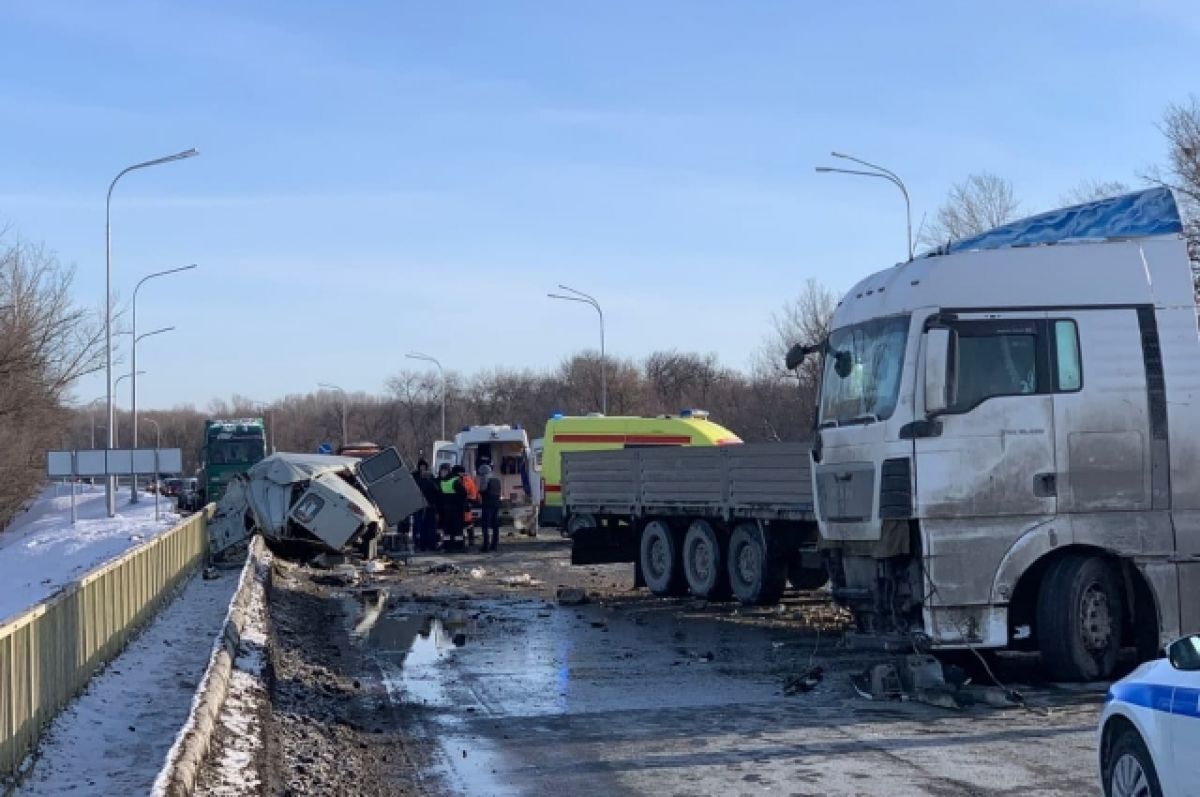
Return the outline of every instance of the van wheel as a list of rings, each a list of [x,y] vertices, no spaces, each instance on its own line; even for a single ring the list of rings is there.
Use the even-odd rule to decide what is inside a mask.
[[[757,526],[752,523],[742,523],[735,527],[730,537],[728,549],[727,568],[732,591],[741,603],[751,605],[765,605],[777,602],[784,591],[787,572],[786,563],[780,557],[771,557],[762,544]]]
[[[684,538],[682,557],[687,585],[692,594],[702,598],[715,600],[727,598],[730,593],[728,575],[725,565],[725,546],[717,533],[707,521],[697,519],[690,526]]]
[[[799,591],[813,591],[825,586],[829,579],[828,574],[824,568],[805,568],[797,562],[793,562],[788,566],[787,573],[788,580],[792,587]]]
[[[683,594],[686,584],[681,559],[679,535],[663,521],[655,520],[647,523],[642,532],[640,548],[640,564],[643,576],[647,586],[654,594],[662,596]]]
[[[1075,554],[1066,556],[1051,564],[1045,574],[1039,591],[1036,615],[1038,639],[1045,669],[1052,678],[1065,681],[1092,681],[1110,678],[1114,670],[1121,643],[1122,615],[1122,592],[1114,566],[1100,557]]]

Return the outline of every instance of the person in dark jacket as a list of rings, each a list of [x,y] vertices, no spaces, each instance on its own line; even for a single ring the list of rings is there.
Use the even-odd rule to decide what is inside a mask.
[[[483,540],[482,551],[496,551],[498,546],[500,523],[500,512],[502,489],[501,481],[492,471],[490,465],[484,464],[478,469],[481,510],[481,523],[483,531]]]
[[[441,500],[440,509],[442,527],[448,537],[446,545],[466,545],[462,539],[464,528],[464,513],[468,510],[467,492],[460,478],[465,471],[461,466],[455,466],[451,471],[442,470],[446,475],[438,480]]]
[[[422,458],[418,463],[417,468],[412,474],[427,505],[412,516],[413,548],[418,551],[427,550],[436,550],[438,543],[437,508],[440,501],[440,492],[437,482],[431,473],[429,463]]]

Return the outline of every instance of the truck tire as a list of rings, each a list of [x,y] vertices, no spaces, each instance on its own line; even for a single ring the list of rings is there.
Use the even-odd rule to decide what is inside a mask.
[[[685,576],[690,592],[698,597],[713,600],[728,598],[730,592],[727,569],[725,565],[726,545],[708,521],[697,519],[690,526],[684,538],[682,556]]]
[[[728,547],[727,568],[731,588],[738,601],[748,605],[765,605],[777,602],[785,589],[787,570],[786,563],[781,558],[770,556],[763,546],[758,528],[754,523],[742,523],[735,527],[731,533]]]
[[[1045,670],[1051,678],[1064,681],[1093,681],[1110,678],[1114,670],[1121,643],[1123,595],[1114,565],[1099,556],[1072,554],[1053,562],[1045,572],[1040,588],[1036,610],[1037,636]]]
[[[813,591],[825,586],[829,579],[828,574],[823,568],[805,568],[798,562],[794,562],[788,565],[787,574],[788,580],[792,587],[799,591]]]
[[[646,585],[652,593],[662,596],[683,594],[686,585],[681,558],[680,535],[664,521],[652,520],[645,525],[641,537],[639,562]]]

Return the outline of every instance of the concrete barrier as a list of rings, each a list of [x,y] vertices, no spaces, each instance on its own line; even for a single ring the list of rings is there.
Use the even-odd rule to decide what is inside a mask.
[[[228,694],[234,666],[256,593],[260,599],[258,605],[261,612],[271,572],[271,554],[257,534],[252,540],[236,591],[230,604],[220,635],[216,641],[207,667],[196,693],[188,718],[178,734],[152,789],[151,797],[187,797],[192,794]]]
[[[131,635],[148,620],[177,585],[205,560],[208,549],[207,521],[213,510],[212,504],[170,530],[99,567],[46,600],[0,625],[0,777],[15,775],[50,720],[86,685],[93,674],[122,650]]]

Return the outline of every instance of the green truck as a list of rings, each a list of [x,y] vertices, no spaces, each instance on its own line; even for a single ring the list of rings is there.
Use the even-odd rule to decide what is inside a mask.
[[[203,445],[200,452],[200,478],[197,493],[192,496],[180,496],[181,509],[198,509],[208,503],[220,500],[228,483],[234,476],[243,473],[266,456],[265,428],[262,419],[239,419],[235,420],[206,420]]]

